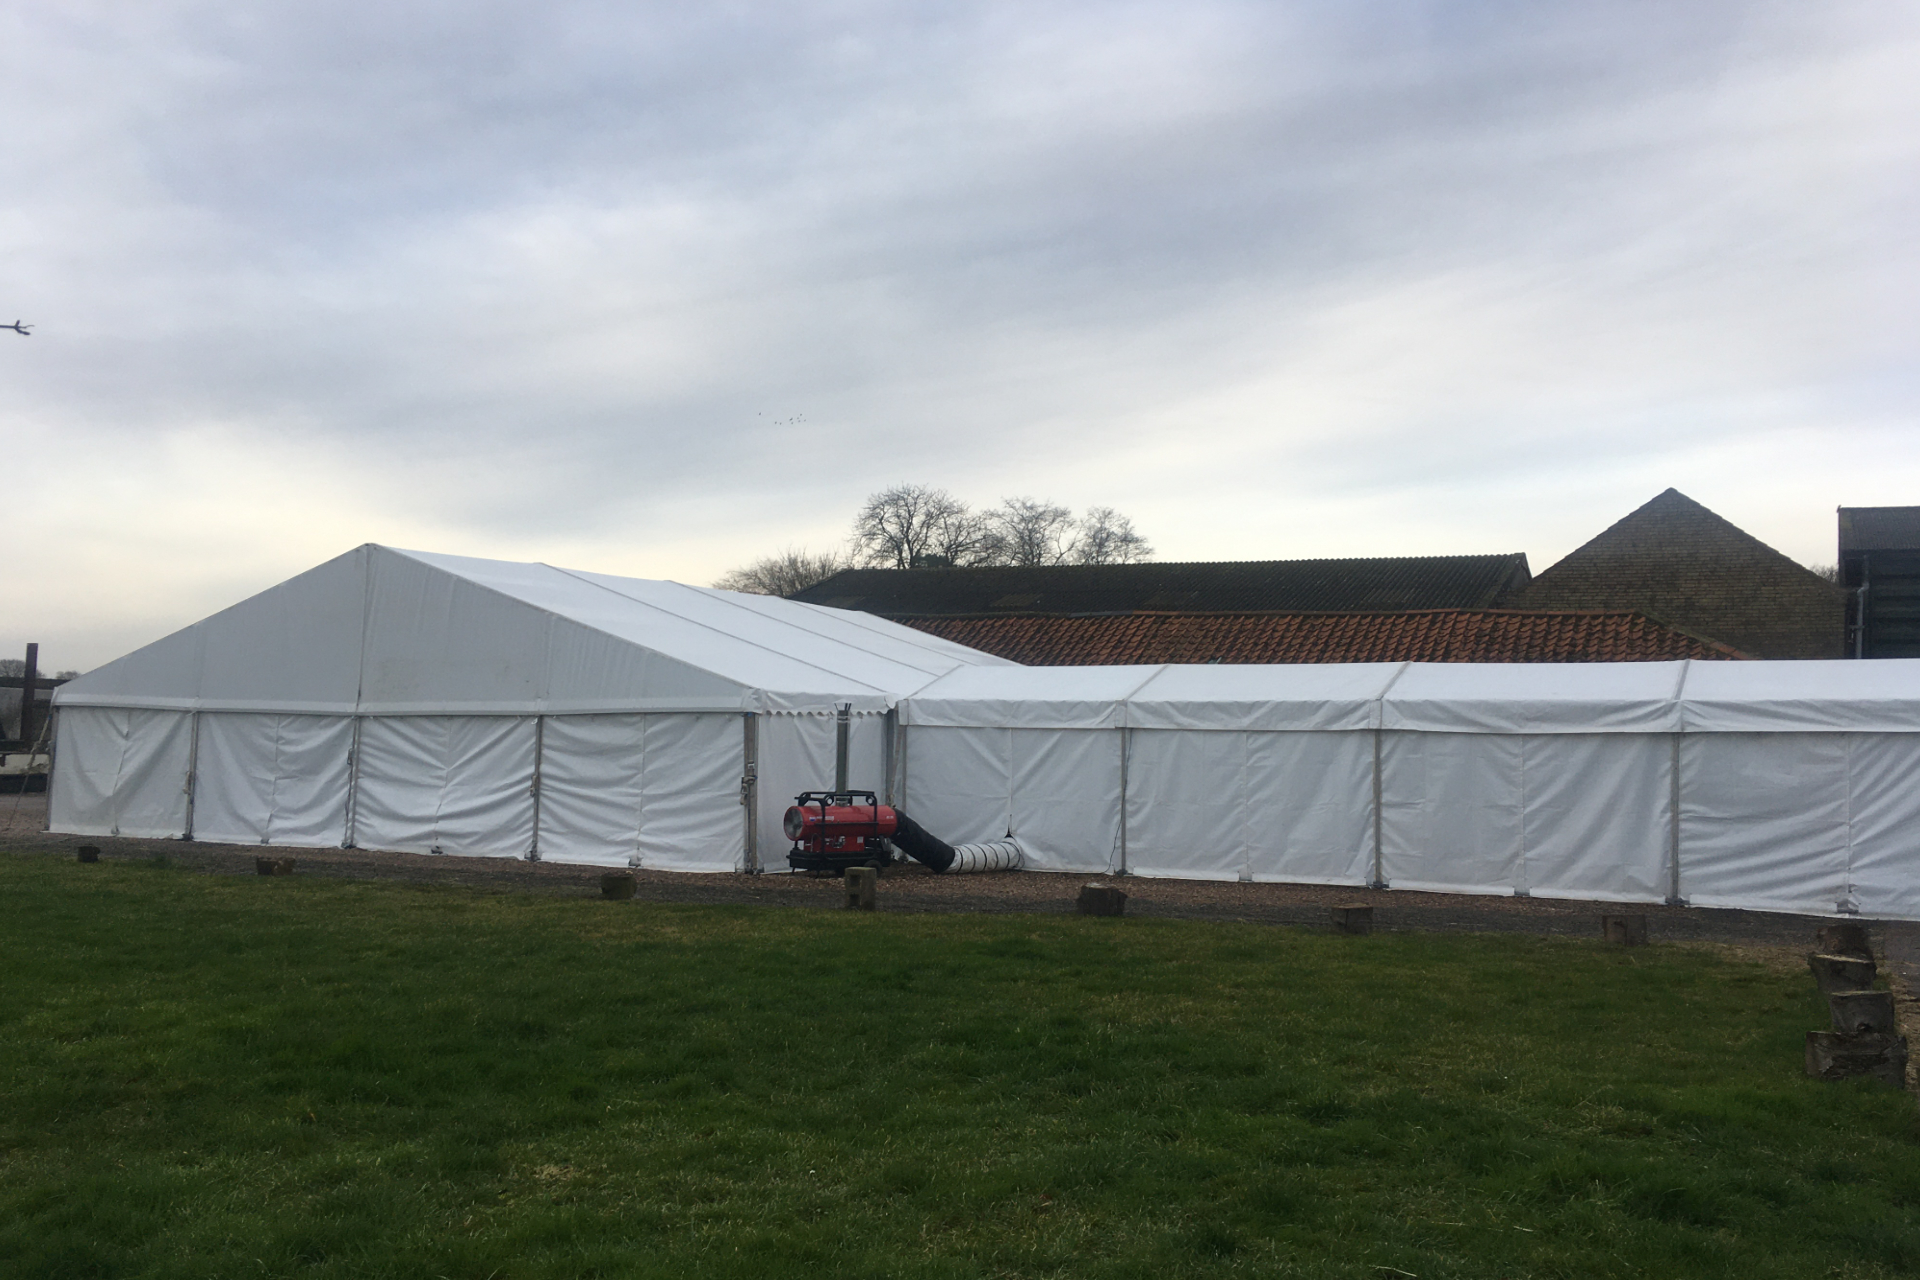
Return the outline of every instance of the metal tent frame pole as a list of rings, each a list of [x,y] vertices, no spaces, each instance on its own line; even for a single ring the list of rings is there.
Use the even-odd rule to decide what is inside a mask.
[[[747,874],[759,874],[761,870],[758,849],[758,818],[757,809],[759,737],[759,718],[756,712],[746,712],[743,716],[743,770],[741,780],[741,803],[745,811],[743,825],[744,849],[742,867]]]

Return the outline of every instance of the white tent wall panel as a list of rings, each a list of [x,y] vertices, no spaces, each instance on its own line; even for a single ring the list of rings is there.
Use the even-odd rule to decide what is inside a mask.
[[[1530,894],[1541,897],[1624,902],[1661,902],[1668,894],[1670,879],[1672,737],[1653,734],[1544,734],[1521,737],[1523,775],[1523,880]]]
[[[362,720],[352,823],[354,842],[361,847],[408,852],[437,852],[473,856],[525,856],[532,847],[534,824],[533,788],[536,736],[534,717],[484,716],[375,716]]]
[[[1681,895],[1694,905],[1831,914],[1847,899],[1849,783],[1847,735],[1834,733],[1709,733],[1684,735],[1681,742],[1680,837]],[[1920,737],[1912,737],[1907,751],[1920,748]]]
[[[1011,730],[991,727],[959,728],[936,726],[914,726],[904,729],[904,793],[900,804],[926,831],[951,844],[974,843],[1005,839],[1011,822],[1011,798],[1013,792]]]
[[[1381,735],[1382,802],[1381,843],[1383,878],[1392,886],[1406,889],[1499,894],[1525,887],[1521,853],[1523,833],[1521,739],[1508,735],[1387,731]]]
[[[1020,842],[1026,867],[1037,870],[1102,873],[1118,870],[1121,839],[1122,796],[1121,777],[1125,732],[1117,729],[1013,729],[1008,731],[1009,772],[1014,781],[1008,802],[1010,834]]]
[[[1024,865],[1031,870],[1105,873],[1117,869],[1120,841],[1122,731],[1115,729],[1050,729],[956,728],[920,725],[907,730],[906,756],[907,792],[902,806],[926,830],[952,845],[1017,837],[1025,854]]]
[[[1259,732],[1248,734],[1245,800],[1249,878],[1255,881],[1363,886],[1371,880],[1373,866],[1373,752],[1375,736],[1372,732]]]
[[[284,844],[312,847],[339,846],[345,839],[354,723],[351,716],[202,713],[195,756],[193,838],[217,843]]]
[[[1920,737],[1906,734],[1850,734],[1850,778],[1849,795],[1851,850],[1848,878],[1851,895],[1861,914],[1920,921]]]
[[[184,712],[131,708],[82,706],[61,709],[56,730],[56,760],[49,814],[51,829],[69,834],[169,838],[184,834],[188,820],[188,785],[193,743],[192,715]]]
[[[571,863],[625,867],[637,856],[644,790],[646,716],[638,714],[547,716],[541,732],[539,850],[542,859]]]
[[[756,794],[757,802],[758,861],[763,872],[789,871],[787,856],[793,845],[782,833],[782,817],[800,792],[832,789],[835,780],[836,722],[833,714],[805,713],[761,715],[755,718],[758,745]],[[885,715],[856,711],[850,723],[848,787],[873,791],[884,799],[886,790]],[[738,717],[734,718],[734,789],[743,771],[743,739]],[[908,805],[902,804],[917,819],[921,816]]]
[[[745,810],[740,801],[744,742],[741,715],[659,713],[645,717],[645,773],[637,849],[641,867],[659,870],[719,872],[742,870],[745,860]]]
[[[1133,730],[1128,763],[1127,830],[1127,870],[1142,877],[1173,877],[1237,881],[1248,876],[1248,826],[1252,820],[1248,774],[1248,737],[1247,733],[1168,730]]]

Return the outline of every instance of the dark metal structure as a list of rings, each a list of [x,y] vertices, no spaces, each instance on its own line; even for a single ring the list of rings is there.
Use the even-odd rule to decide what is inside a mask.
[[[1838,508],[1838,560],[1840,583],[1847,593],[1846,654],[1854,658],[1887,658],[1920,657],[1920,506]]]

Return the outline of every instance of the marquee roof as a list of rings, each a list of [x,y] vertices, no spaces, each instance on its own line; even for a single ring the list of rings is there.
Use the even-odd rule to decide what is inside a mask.
[[[777,598],[529,564],[406,551],[369,543],[77,678],[56,693],[56,704],[304,713],[513,713],[660,710],[817,711],[842,701],[873,711],[960,667],[1013,664],[881,619]]]

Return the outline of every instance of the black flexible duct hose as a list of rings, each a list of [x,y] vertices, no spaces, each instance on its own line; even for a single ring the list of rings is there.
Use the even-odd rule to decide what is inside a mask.
[[[923,863],[936,873],[948,870],[955,858],[954,848],[929,833],[902,811],[895,808],[896,830],[890,840],[909,856]]]

